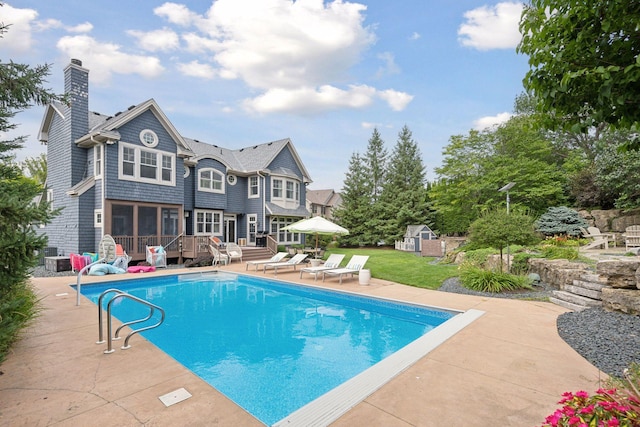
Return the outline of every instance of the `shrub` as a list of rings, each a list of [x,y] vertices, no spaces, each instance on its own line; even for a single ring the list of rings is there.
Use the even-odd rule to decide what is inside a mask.
[[[475,266],[480,267],[484,266],[490,256],[493,255],[498,254],[498,250],[491,248],[485,248],[481,249],[478,249],[466,251],[464,259],[466,263],[471,264]]]
[[[525,252],[515,253],[511,265],[511,273],[517,275],[524,275],[528,274],[529,270],[528,260],[532,258],[538,258],[542,257],[538,254],[529,253]]]
[[[584,228],[588,226],[587,222],[580,216],[578,212],[567,207],[562,206],[560,207],[550,207],[535,223],[536,229],[541,233],[547,236],[556,236],[560,235],[579,236],[582,234],[580,228]]]
[[[460,267],[461,272],[460,277],[462,286],[472,290],[484,292],[491,292],[493,293],[523,289],[532,289],[531,284],[531,280],[525,276],[519,276],[507,273],[487,270],[469,264],[465,264]]]
[[[20,331],[28,325],[37,315],[41,308],[37,297],[30,285],[26,282],[21,282],[0,295],[0,363],[3,362],[11,346],[19,337]]]
[[[566,247],[550,245],[543,245],[541,248],[541,254],[543,258],[552,259],[561,259],[574,260],[578,258],[579,254],[578,249],[571,247]]]

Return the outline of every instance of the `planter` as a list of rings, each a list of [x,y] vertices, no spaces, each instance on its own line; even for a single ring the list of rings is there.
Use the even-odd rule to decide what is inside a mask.
[[[370,270],[366,269],[361,269],[363,270],[360,270],[358,275],[359,277],[359,284],[362,285],[369,285],[370,280],[371,278],[371,274]]]

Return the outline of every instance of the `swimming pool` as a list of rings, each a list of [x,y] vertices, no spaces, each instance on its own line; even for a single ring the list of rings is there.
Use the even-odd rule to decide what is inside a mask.
[[[127,280],[82,286],[82,293],[96,303],[103,290],[116,288],[165,308],[166,320],[161,327],[142,333],[147,339],[267,425],[283,424],[292,417],[319,417],[332,389],[346,386],[373,369],[420,342],[427,333],[450,319],[461,316],[459,312],[433,309],[324,290],[272,280],[226,273],[190,274]],[[121,321],[128,321],[146,314],[138,305],[125,300],[118,302],[113,314]],[[358,395],[363,387],[356,386]],[[399,365],[394,362],[396,373]]]

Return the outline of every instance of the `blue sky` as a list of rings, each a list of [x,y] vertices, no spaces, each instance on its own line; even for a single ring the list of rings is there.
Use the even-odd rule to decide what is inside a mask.
[[[238,148],[290,137],[314,181],[309,188],[340,190],[353,152],[365,153],[373,128],[377,127],[390,153],[404,124],[408,126],[420,148],[429,181],[433,179],[449,137],[496,124],[508,119],[528,68],[527,58],[514,52],[520,38],[518,27],[522,3],[469,0],[364,0],[360,1],[284,0],[193,0],[185,2],[110,0],[13,0],[0,7],[0,20],[12,26],[0,41],[0,58],[26,64],[53,64],[47,87],[63,92],[63,68],[75,57],[90,71],[90,110],[110,115],[153,97],[183,136],[230,148]],[[18,130],[7,136],[29,135],[24,149],[17,155],[20,160],[47,150],[36,140],[44,108],[34,107],[17,115]]]

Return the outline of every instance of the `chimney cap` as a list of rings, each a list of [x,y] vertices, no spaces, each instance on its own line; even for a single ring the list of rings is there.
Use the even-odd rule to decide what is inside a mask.
[[[71,63],[75,65],[82,66],[82,61],[78,59],[71,59]]]

